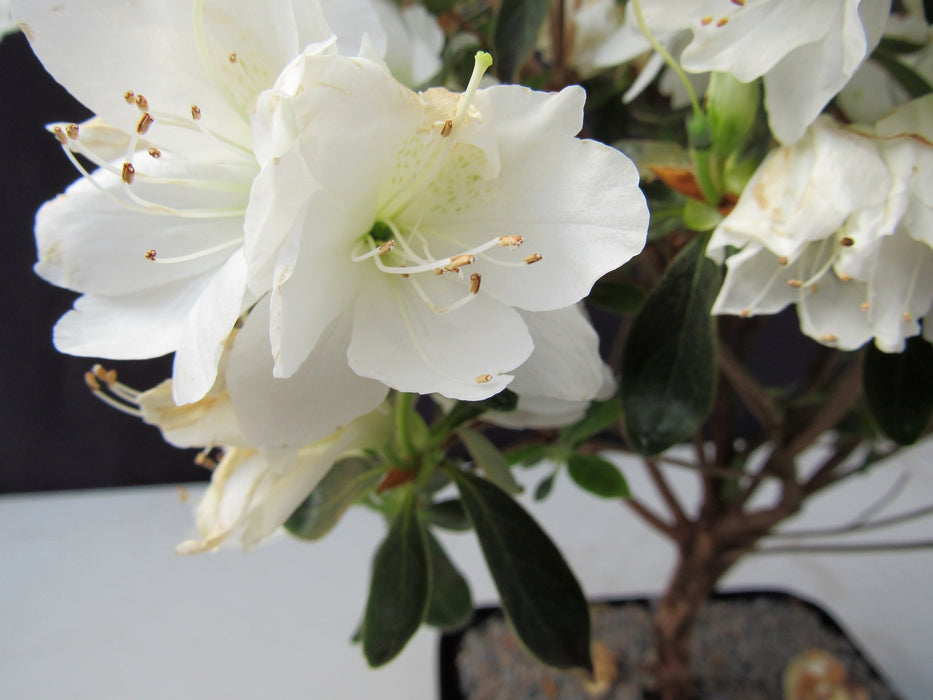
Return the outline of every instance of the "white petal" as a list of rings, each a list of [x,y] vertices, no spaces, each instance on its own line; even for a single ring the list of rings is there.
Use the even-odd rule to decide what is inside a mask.
[[[352,338],[348,352],[350,365],[358,374],[378,380],[399,391],[419,393],[438,393],[461,400],[481,400],[497,393],[513,379],[509,372],[526,360],[533,348],[532,339],[518,313],[481,293],[465,306],[446,314],[439,314],[428,308],[405,279],[383,279],[389,275],[374,275],[356,303]],[[466,285],[458,285],[436,277],[418,280],[438,306],[466,293]]]
[[[178,447],[233,446],[244,445],[232,408],[229,395],[225,392],[216,392],[193,404],[178,406],[173,399],[172,380],[167,380],[137,397],[144,421],[159,428],[165,440]]]
[[[192,307],[187,319],[186,327],[176,351],[173,369],[173,383],[175,400],[179,404],[191,403],[203,397],[214,384],[217,377],[218,365],[228,337],[233,330],[236,320],[252,299],[245,296],[246,290],[247,267],[244,253],[240,249],[212,276],[209,283]]]
[[[432,77],[441,67],[440,54],[444,44],[444,34],[435,17],[420,5],[412,5],[401,8],[392,0],[372,0],[372,5],[377,12],[386,36],[385,60],[396,79],[409,86],[416,87]]]
[[[227,384],[243,434],[255,445],[274,448],[295,447],[316,441],[374,408],[386,395],[386,387],[377,382],[357,376],[347,365],[346,354],[349,341],[351,318],[347,315],[340,317],[326,329],[314,350],[294,375],[287,379],[274,378],[272,372],[273,362],[268,334],[269,314],[265,302],[261,301],[254,308],[234,342],[226,375]]]
[[[876,345],[886,352],[903,352],[905,339],[920,333],[918,319],[926,315],[933,304],[933,250],[902,232],[898,232],[883,239],[877,265],[871,287],[872,295],[870,318]]]
[[[796,290],[787,284],[790,279],[800,279],[801,273],[796,265],[780,266],[777,255],[756,243],[749,243],[742,251],[729,257],[727,261],[727,273],[722,287],[712,309],[712,314],[728,314],[745,316],[776,313],[797,299]]]
[[[321,0],[321,4],[328,23],[338,39],[338,47],[340,55],[355,56],[360,48],[363,36],[367,36],[380,54],[385,54],[387,41],[386,30],[373,3],[368,0]],[[301,4],[302,0],[292,0],[293,3]],[[305,40],[303,46],[311,42]]]
[[[822,343],[845,350],[855,350],[871,339],[873,334],[865,310],[861,307],[867,297],[867,285],[854,280],[843,282],[834,274],[828,273],[821,278],[816,293],[805,289],[798,290],[797,311],[802,332]]]

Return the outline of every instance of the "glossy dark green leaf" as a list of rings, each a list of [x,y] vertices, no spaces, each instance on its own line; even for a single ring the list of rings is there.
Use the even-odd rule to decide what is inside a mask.
[[[912,444],[919,438],[929,423],[933,407],[933,345],[917,336],[908,339],[905,351],[899,354],[881,352],[872,342],[866,351],[863,374],[864,393],[870,410],[881,429],[892,439],[901,444]]]
[[[884,68],[907,92],[913,99],[921,97],[933,91],[933,86],[919,73],[911,67],[894,56],[883,53],[876,53],[871,57]]]
[[[551,456],[552,451],[552,447],[548,445],[532,444],[511,449],[506,452],[505,456],[510,466],[532,466]]]
[[[882,37],[876,49],[877,52],[887,54],[913,54],[923,49],[926,44],[922,42],[917,42],[895,37]]]
[[[638,310],[646,297],[646,293],[641,289],[630,282],[623,280],[602,279],[595,284],[587,298],[588,303],[605,310],[620,314],[632,313]]]
[[[482,434],[469,428],[462,427],[456,430],[467,450],[473,458],[476,464],[483,472],[488,479],[510,494],[518,494],[523,490],[512,474],[508,463],[504,455]]]
[[[493,484],[475,475],[452,469],[451,476],[456,483],[465,508],[471,518],[485,558],[505,611],[518,637],[532,654],[545,664],[559,668],[592,668],[590,653],[590,620],[588,606],[579,584],[557,548],[540,527],[510,496]]]
[[[504,82],[510,83],[515,81],[516,76],[537,43],[541,28],[548,14],[550,7],[550,0],[501,0],[496,21],[494,40],[497,76]]]
[[[468,583],[450,560],[440,544],[430,533],[425,532],[428,548],[428,556],[431,573],[431,589],[425,623],[446,631],[455,630],[466,626],[473,617],[473,602]]]
[[[285,528],[292,534],[302,539],[316,540],[327,534],[337,523],[349,506],[376,486],[385,469],[364,458],[352,457],[341,460],[334,465],[308,497],[303,501],[285,523]]]
[[[583,418],[576,423],[561,429],[561,442],[569,446],[575,446],[587,439],[615,425],[620,419],[622,415],[621,401],[617,396],[607,400],[591,402]]]
[[[465,531],[471,529],[472,525],[459,499],[451,499],[443,501],[432,503],[422,509],[421,514],[422,520],[427,524],[453,531]]]
[[[363,650],[368,663],[374,667],[382,666],[392,660],[404,647],[420,626],[427,609],[430,589],[430,575],[425,534],[417,516],[414,491],[409,491],[374,559],[370,588],[363,625]]]
[[[556,470],[540,482],[535,489],[534,496],[535,501],[543,501],[549,496],[553,489],[557,474]]]
[[[568,473],[577,485],[587,491],[603,498],[627,498],[631,495],[625,478],[619,469],[613,464],[598,455],[586,454],[573,454],[568,460]]]
[[[714,321],[709,312],[720,287],[719,268],[704,255],[705,236],[691,242],[673,261],[633,322],[623,353],[621,392],[628,438],[635,449],[645,455],[656,454],[690,435],[708,414],[714,397],[716,370]]]

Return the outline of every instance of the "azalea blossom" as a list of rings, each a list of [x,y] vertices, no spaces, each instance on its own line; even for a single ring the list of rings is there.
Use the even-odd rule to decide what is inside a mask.
[[[416,95],[395,80],[377,56],[343,57],[324,46],[309,51],[282,74],[276,89],[260,97],[255,126],[265,137],[257,186],[271,193],[267,208],[247,213],[247,254],[252,273],[275,279],[270,301],[270,333],[275,376],[296,378],[314,364],[318,346],[329,338],[333,324],[347,324],[346,360],[356,374],[404,392],[435,393],[465,401],[493,396],[513,380],[511,372],[529,358],[535,345],[521,311],[550,311],[570,306],[586,295],[597,278],[625,262],[645,245],[647,212],[634,165],[621,153],[604,145],[574,137],[582,125],[583,90],[575,86],[552,95],[510,85],[477,90],[489,56],[478,54],[476,70],[464,95],[437,88]],[[348,391],[334,394],[331,406],[347,400]],[[555,371],[552,382],[569,381],[565,374]]]
[[[669,49],[689,73],[728,72],[744,83],[763,77],[766,107],[772,132],[783,143],[797,141],[830,100],[841,90],[879,41],[890,7],[890,0],[750,0],[739,2],[728,0],[670,0],[666,2],[643,2],[646,24],[659,41]],[[625,25],[598,50],[593,61],[598,65],[609,66],[629,60],[648,48],[647,41],[638,31],[633,5],[629,3]],[[634,88],[643,89],[664,65],[660,56],[652,56]],[[626,97],[630,99],[637,93],[633,88]]]
[[[40,210],[37,219],[38,274],[50,282],[84,294],[55,327],[55,347],[66,353],[121,359],[147,358],[175,352],[174,389],[177,403],[196,401],[213,385],[223,345],[237,318],[272,284],[254,277],[248,290],[243,225],[252,185],[259,168],[252,146],[250,116],[260,91],[273,85],[280,71],[309,43],[330,41],[335,29],[340,50],[355,54],[365,33],[377,51],[384,51],[386,38],[375,7],[369,0],[309,1],[278,0],[266,3],[173,0],[139,7],[118,2],[20,2],[14,9],[33,47],[49,72],[98,116],[88,124],[53,124],[50,129],[84,177]],[[89,174],[78,156],[98,169]]]
[[[826,116],[817,120],[799,142],[772,152],[757,170],[732,213],[716,228],[707,252],[720,260],[728,246],[742,249],[728,258],[726,279],[712,312],[745,315],[777,312],[789,304],[796,304],[802,332],[825,344],[851,351],[873,338],[878,348],[888,352],[902,352],[906,338],[921,333],[920,319],[929,314],[933,300],[933,237],[930,233],[933,216],[933,131],[933,95],[904,105],[870,131],[864,132],[838,126]]]

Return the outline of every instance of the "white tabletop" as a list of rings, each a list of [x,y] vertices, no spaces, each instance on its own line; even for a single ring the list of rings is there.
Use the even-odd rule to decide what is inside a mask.
[[[364,607],[371,555],[384,533],[379,517],[356,508],[321,543],[305,544],[283,538],[245,556],[233,549],[189,558],[173,555],[173,546],[193,533],[191,511],[203,487],[197,486],[183,504],[175,486],[1,497],[0,502],[0,695],[1,699],[220,698],[343,698],[428,699],[436,696],[437,635],[423,628],[397,660],[381,670],[368,670],[359,648],[349,643]],[[791,591],[820,603],[850,632],[906,698],[929,698],[933,687],[933,610],[927,593],[933,574],[933,551],[864,555],[778,555],[750,557],[729,574],[722,589],[775,588]],[[526,493],[524,503],[560,546],[591,597],[651,594],[662,588],[674,551],[620,505],[582,494],[564,474],[547,502],[535,504]],[[885,515],[933,503],[933,442],[903,453],[896,464],[855,478],[816,500],[788,528],[844,523],[873,502],[904,474],[911,481]],[[477,602],[494,602],[495,592],[472,534],[451,534],[442,538],[455,562],[469,576]],[[848,538],[854,540],[930,537],[933,520],[924,520]],[[621,461],[633,491],[650,503],[659,502],[637,463]],[[687,472],[671,468],[668,475],[687,503],[697,499],[694,478]],[[519,473],[525,483],[534,485],[544,474],[540,468]]]

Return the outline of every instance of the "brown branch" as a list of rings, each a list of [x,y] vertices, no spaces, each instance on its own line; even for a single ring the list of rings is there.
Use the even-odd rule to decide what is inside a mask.
[[[748,371],[742,363],[725,344],[720,344],[718,351],[718,366],[723,375],[755,418],[771,438],[775,439],[780,433],[784,420],[783,412],[776,402],[768,395],[764,388]]]
[[[656,459],[650,458],[645,458],[644,461],[650,477],[665,503],[675,519],[678,528],[683,529],[688,529],[690,525],[690,521],[687,517],[686,513],[676,496],[671,489],[666,479],[658,467]]]
[[[926,517],[933,514],[933,505],[917,508],[884,518],[880,518],[873,521],[851,523],[851,524],[833,527],[772,533],[768,536],[773,539],[788,539],[844,535],[861,531],[879,529]]]
[[[710,466],[701,466],[691,462],[674,457],[664,455],[656,458],[659,466],[672,466],[690,470],[712,478],[733,480],[743,477],[742,473],[725,468]]]
[[[675,528],[634,497],[630,497],[622,501],[644,521],[657,531],[670,539],[675,540]]]
[[[873,552],[882,553],[886,552],[891,553],[933,548],[933,540],[914,540],[912,541],[867,543],[833,545],[769,546],[749,550],[748,554],[782,554],[833,553],[840,554]]]
[[[859,440],[850,440],[837,447],[833,454],[827,459],[823,463],[808,479],[801,487],[806,495],[811,495],[826,487],[833,482],[833,472],[852,454],[859,444]]]
[[[855,361],[851,362],[837,381],[831,393],[820,409],[812,418],[806,427],[790,440],[786,448],[790,455],[796,455],[804,451],[822,434],[836,425],[845,415],[854,403],[861,391],[861,379],[862,369],[861,354]]]

